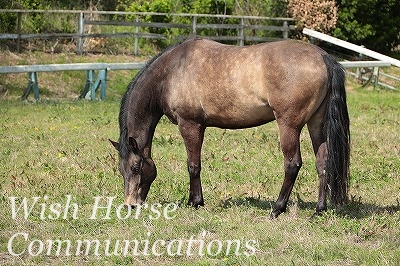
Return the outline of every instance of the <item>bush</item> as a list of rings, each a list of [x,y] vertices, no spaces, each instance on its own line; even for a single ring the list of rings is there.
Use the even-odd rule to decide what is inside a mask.
[[[400,1],[394,0],[345,0],[338,0],[339,12],[339,17],[337,27],[333,32],[333,35],[338,38],[360,45],[364,45],[368,48],[379,52],[388,54],[393,49],[400,45],[400,18],[399,14],[400,8]]]
[[[288,11],[294,18],[298,19],[300,28],[304,27],[309,28],[325,33],[329,33],[336,26],[338,9],[334,0],[319,0],[315,1],[305,0],[288,0]]]

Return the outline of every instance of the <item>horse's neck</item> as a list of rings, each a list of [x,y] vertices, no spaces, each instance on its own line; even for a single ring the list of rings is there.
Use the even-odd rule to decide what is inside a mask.
[[[142,100],[134,99],[135,95],[132,95],[132,101],[130,104],[131,107],[126,118],[127,119],[126,124],[127,122],[128,137],[133,137],[137,142],[139,149],[143,150],[143,153],[148,155],[150,158],[151,154],[151,150],[152,140],[156,126],[161,118],[162,114],[158,112],[158,108],[155,106],[150,106],[156,102],[156,101],[147,98]]]

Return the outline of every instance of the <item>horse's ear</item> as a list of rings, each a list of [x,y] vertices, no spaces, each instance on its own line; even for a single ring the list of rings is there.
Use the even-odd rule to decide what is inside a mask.
[[[110,138],[109,140],[114,147],[119,151],[119,148],[120,144],[118,142],[112,141]]]
[[[133,153],[137,154],[139,150],[138,147],[136,140],[132,137],[130,137],[128,138],[131,150]]]

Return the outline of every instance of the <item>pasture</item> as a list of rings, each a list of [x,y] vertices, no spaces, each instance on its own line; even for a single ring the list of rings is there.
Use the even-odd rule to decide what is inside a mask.
[[[123,201],[123,182],[118,170],[118,155],[107,139],[115,140],[119,137],[118,118],[121,90],[127,83],[114,77],[114,83],[120,83],[108,91],[109,98],[102,102],[90,102],[82,100],[44,100],[38,103],[22,102],[10,96],[0,100],[0,217],[0,265],[82,265],[290,265],[400,265],[400,94],[396,92],[358,88],[353,82],[348,84],[348,102],[352,136],[350,196],[351,200],[349,204],[338,210],[329,209],[324,215],[311,219],[317,199],[318,183],[310,140],[305,128],[301,138],[303,165],[289,201],[288,211],[272,221],[268,217],[283,180],[283,165],[277,129],[275,122],[256,128],[236,130],[207,129],[202,154],[202,180],[206,207],[196,209],[187,206],[189,180],[187,172],[185,148],[177,127],[164,118],[157,127],[153,143],[153,158],[157,166],[158,176],[151,188],[146,202],[154,209],[132,210],[131,215],[119,206]],[[130,246],[126,255],[122,244],[124,240],[139,241],[138,247]],[[30,213],[25,220],[23,207],[16,211],[25,198]],[[104,207],[93,214],[96,204],[105,206],[112,201],[109,214]],[[78,242],[83,240],[98,241],[92,242],[89,250]],[[193,245],[189,248],[190,239]]]

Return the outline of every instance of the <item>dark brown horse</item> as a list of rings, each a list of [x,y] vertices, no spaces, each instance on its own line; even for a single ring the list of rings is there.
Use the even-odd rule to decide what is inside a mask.
[[[307,124],[316,158],[316,166],[320,182],[316,213],[327,209],[326,195],[330,193],[330,201],[334,206],[344,204],[348,199],[349,156],[350,142],[349,121],[344,83],[345,75],[343,68],[327,53],[315,46],[296,41],[285,41],[241,47],[225,45],[208,40],[195,38],[187,40],[180,44],[169,48],[152,59],[137,75],[129,85],[127,91],[122,100],[119,117],[120,131],[119,143],[111,141],[119,152],[120,162],[120,170],[124,178],[125,204],[129,206],[143,203],[156,176],[156,168],[151,156],[152,140],[156,126],[164,114],[178,126],[187,150],[190,185],[189,204],[197,207],[204,204],[200,177],[201,165],[201,151],[205,128],[212,127],[234,129],[254,127],[276,120],[279,129],[281,150],[284,156],[284,181],[279,195],[271,214],[272,219],[286,210],[287,203],[302,163],[299,140],[300,133],[303,127]]]

